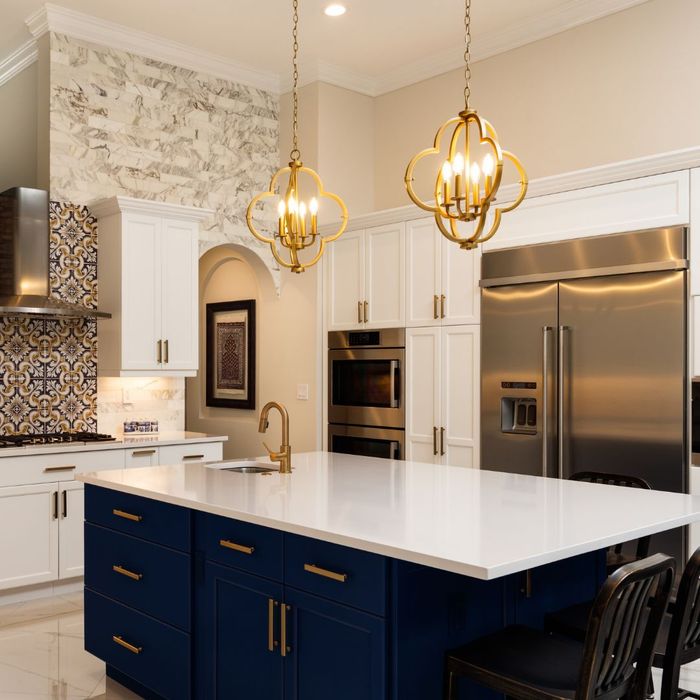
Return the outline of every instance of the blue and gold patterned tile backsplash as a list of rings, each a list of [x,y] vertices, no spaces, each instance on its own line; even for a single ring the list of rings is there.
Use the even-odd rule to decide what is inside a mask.
[[[0,435],[19,433],[42,433],[69,430],[97,430],[97,329],[95,319],[76,319],[64,320],[3,317],[0,321],[0,362],[2,373],[0,388]],[[92,308],[97,308],[97,224],[85,206],[50,202],[50,288],[53,297]]]

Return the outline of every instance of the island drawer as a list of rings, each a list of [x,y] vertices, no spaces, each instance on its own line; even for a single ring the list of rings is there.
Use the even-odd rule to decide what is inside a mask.
[[[196,549],[203,552],[206,559],[265,577],[280,582],[283,576],[283,535],[280,531],[232,519],[204,513],[195,513],[195,537]]]
[[[384,617],[386,613],[387,579],[387,567],[386,558],[380,555],[297,535],[285,534],[285,584]]]
[[[90,590],[85,589],[85,649],[119,671],[155,693],[169,700],[185,700],[191,697],[190,636],[183,632]]]
[[[190,555],[96,525],[85,523],[85,585],[98,592],[187,631],[190,627],[191,573],[191,560]]]
[[[109,489],[86,485],[85,492],[85,520],[90,522],[166,546],[185,551],[191,551],[191,517],[190,510],[162,502]]]

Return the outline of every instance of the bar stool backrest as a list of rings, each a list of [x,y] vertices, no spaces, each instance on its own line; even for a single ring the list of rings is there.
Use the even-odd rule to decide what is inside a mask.
[[[611,700],[625,696],[629,700],[641,700],[645,697],[656,639],[667,604],[674,578],[674,560],[666,555],[656,554],[648,558],[621,567],[606,580],[596,598],[591,612],[586,635],[577,700]]]
[[[679,672],[682,665],[700,658],[700,548],[698,548],[690,558],[685,568],[679,584],[675,603],[672,610],[672,617],[665,652],[661,698],[675,698],[678,691]]]
[[[650,485],[647,481],[640,477],[608,473],[591,471],[583,471],[572,474],[569,480],[609,485],[638,488],[648,490],[652,489]],[[650,543],[650,536],[638,538],[636,547],[635,558],[640,559],[648,556]],[[624,543],[620,543],[609,549],[617,555],[622,553]]]

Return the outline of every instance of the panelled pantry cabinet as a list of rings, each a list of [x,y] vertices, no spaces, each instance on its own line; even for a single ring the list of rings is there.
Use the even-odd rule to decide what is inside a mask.
[[[104,375],[121,376],[194,376],[198,367],[198,255],[199,223],[213,213],[208,210],[150,202],[124,197],[114,197],[91,205],[90,210],[98,219],[101,263],[98,268],[100,304],[112,313],[112,318],[100,323],[100,353],[99,372]]]

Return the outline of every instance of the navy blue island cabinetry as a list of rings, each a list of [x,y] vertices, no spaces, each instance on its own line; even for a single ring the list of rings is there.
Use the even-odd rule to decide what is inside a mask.
[[[525,573],[484,581],[375,554],[87,484],[86,492],[85,648],[106,662],[109,675],[146,698],[221,700],[440,700],[444,651],[515,621],[539,624],[545,611],[593,597],[604,573],[600,554],[586,554],[541,567],[528,579]],[[476,694],[465,683],[464,696]]]

